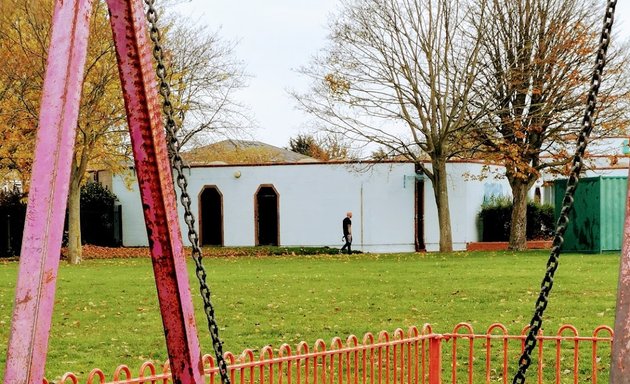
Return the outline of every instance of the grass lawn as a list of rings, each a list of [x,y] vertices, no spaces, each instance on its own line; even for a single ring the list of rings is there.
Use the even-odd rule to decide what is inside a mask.
[[[311,344],[319,337],[328,342],[335,336],[357,335],[431,323],[435,332],[450,332],[455,324],[463,321],[472,323],[477,332],[483,332],[493,322],[503,322],[513,334],[529,323],[549,252],[520,252],[493,252],[438,254],[422,254],[246,257],[205,259],[225,349],[238,354],[245,348],[257,349],[269,344],[277,347],[283,343],[294,345],[303,340]],[[118,364],[128,364],[134,373],[142,362],[151,359],[162,362],[166,355],[150,259],[134,259],[88,260],[77,266],[62,265],[59,272],[55,307],[46,372],[48,378],[55,379],[68,370],[83,375],[97,366],[109,375]],[[599,324],[613,325],[619,256],[615,254],[591,255],[562,254],[544,325],[546,334],[554,333],[560,324],[572,323],[586,336]],[[3,377],[5,356],[18,263],[0,261],[0,381]],[[193,264],[189,264],[202,350],[211,353],[211,345],[193,272]]]

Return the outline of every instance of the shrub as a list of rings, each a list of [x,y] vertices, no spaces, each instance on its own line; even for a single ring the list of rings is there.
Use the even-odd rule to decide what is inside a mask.
[[[115,194],[98,182],[89,182],[83,186],[81,190],[81,208],[92,209],[110,209],[118,199]]]
[[[482,205],[482,209],[480,213],[480,219],[482,227],[482,241],[508,241],[511,224],[512,202],[510,197],[503,197],[493,197]],[[528,240],[543,239],[549,238],[553,234],[554,224],[554,209],[550,204],[542,205],[530,201],[527,205],[527,221],[526,236]]]
[[[26,212],[26,205],[23,201],[24,194],[17,190],[11,191],[0,191],[0,257],[8,257],[18,255],[20,251]]]
[[[116,245],[116,237],[114,233],[116,229],[114,225],[115,217],[115,204],[118,199],[112,192],[99,183],[95,182],[89,182],[81,189],[81,229],[82,243],[104,246],[112,246]]]
[[[532,202],[528,202],[527,209],[527,239],[530,240],[547,239],[553,236],[555,227],[554,214],[554,207],[549,204],[543,204],[543,205]]]
[[[512,203],[510,198],[502,196],[498,197],[493,196],[491,199],[483,203],[480,214],[480,218],[482,226],[482,241],[506,241],[509,237],[511,217],[510,218]]]
[[[83,187],[81,193],[81,226],[83,242],[98,245],[116,245],[114,233],[114,205],[118,198],[99,183],[91,182]],[[7,257],[19,255],[21,247],[27,205],[24,201],[24,194],[19,191],[0,191],[0,257]],[[64,233],[63,244],[67,244],[67,233]]]

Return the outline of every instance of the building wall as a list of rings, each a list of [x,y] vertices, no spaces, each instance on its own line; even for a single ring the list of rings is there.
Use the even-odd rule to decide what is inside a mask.
[[[415,250],[415,188],[414,165],[409,163],[365,164],[308,163],[302,164],[255,166],[242,165],[205,167],[194,168],[187,172],[193,212],[199,217],[199,195],[205,186],[217,186],[223,197],[224,246],[255,246],[255,195],[260,185],[273,185],[279,196],[279,237],[281,246],[321,246],[340,247],[342,234],[341,222],[347,211],[353,211],[353,249],[369,252],[411,252]],[[470,178],[483,172],[480,164],[452,163],[449,167],[449,187],[454,248],[463,251],[467,242],[478,241],[477,215],[484,198],[493,192],[510,193],[506,181],[489,177],[483,180]],[[147,241],[137,184],[128,189],[121,178],[114,177],[113,188],[123,207],[123,245],[128,246],[147,246]],[[430,180],[424,182],[424,238],[427,251],[436,251],[439,247],[439,234],[434,196]],[[180,207],[179,217],[184,229],[183,211]],[[183,231],[184,244],[189,243]]]
[[[107,189],[111,191],[113,186],[112,185],[113,182],[112,177],[112,173],[111,171],[101,170],[97,170],[95,171],[91,171],[90,174],[91,179],[93,182],[97,182],[99,183]]]
[[[480,241],[480,231],[478,216],[484,201],[489,199],[493,196],[511,196],[511,191],[508,182],[503,176],[502,167],[490,166],[474,163],[463,163],[449,163],[447,169],[447,181],[449,189],[449,206],[454,250],[466,250],[466,243]],[[425,184],[425,239],[427,251],[439,251],[439,227],[437,217],[437,209],[432,185],[428,180]]]

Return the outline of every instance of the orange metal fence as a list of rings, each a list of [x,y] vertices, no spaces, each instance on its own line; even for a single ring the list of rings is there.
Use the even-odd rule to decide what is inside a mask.
[[[510,382],[523,347],[527,328],[523,329],[520,335],[509,335],[506,326],[494,323],[482,334],[476,334],[470,324],[460,322],[451,333],[436,334],[428,324],[421,329],[412,326],[406,333],[399,328],[391,334],[383,331],[376,336],[368,332],[360,341],[355,335],[344,340],[335,337],[328,346],[322,339],[316,341],[312,348],[303,341],[294,350],[285,343],[276,352],[270,347],[263,348],[258,356],[251,350],[246,350],[238,357],[229,352],[225,354],[233,384],[417,384]],[[540,334],[538,338],[537,352],[529,372],[530,382],[551,383],[608,382],[613,332],[609,326],[598,326],[589,337],[580,336],[574,326],[564,324],[553,336]],[[147,361],[141,367],[136,377],[127,366],[119,366],[109,382],[101,370],[95,369],[83,381],[88,384],[159,383],[171,383],[168,362],[159,368]],[[203,359],[207,384],[220,384],[213,357],[207,355]],[[79,384],[79,378],[69,372],[61,378],[60,384]]]

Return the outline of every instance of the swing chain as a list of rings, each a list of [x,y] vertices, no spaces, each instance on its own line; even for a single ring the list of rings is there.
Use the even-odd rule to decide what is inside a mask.
[[[569,222],[568,216],[573,206],[575,191],[578,183],[588,139],[593,127],[597,96],[602,79],[602,75],[606,60],[606,53],[610,42],[615,9],[617,0],[608,0],[606,10],[604,22],[592,76],[591,83],[581,129],[577,142],[576,152],[573,159],[571,172],[568,180],[561,211],[557,223],[551,251],[547,264],[547,269],[541,285],[541,290],[535,306],[535,311],[529,326],[529,331],[524,344],[524,350],[519,360],[519,367],[512,384],[525,384],[525,374],[532,362],[531,355],[537,343],[536,338],[542,326],[544,312],[548,304],[548,296],[553,286],[553,278],[559,263],[560,249],[564,241],[563,237]]]
[[[163,111],[166,122],[165,126],[167,138],[167,144],[169,155],[172,165],[176,172],[176,181],[181,193],[180,200],[184,208],[184,219],[188,228],[188,238],[192,246],[192,257],[196,266],[196,275],[199,281],[205,312],[220,375],[223,384],[230,384],[227,366],[223,354],[223,348],[212,302],[210,289],[206,282],[207,274],[202,263],[202,252],[199,246],[199,237],[195,225],[195,218],[191,208],[191,199],[187,191],[188,182],[184,172],[185,165],[179,151],[180,144],[176,136],[176,128],[175,113],[171,99],[171,90],[167,78],[167,71],[164,62],[164,54],[161,42],[161,34],[157,25],[158,15],[154,5],[155,0],[143,0],[148,7],[147,14],[150,30],[150,37],[153,43],[153,56],[157,63],[156,72],[159,82],[159,91],[163,100]]]

